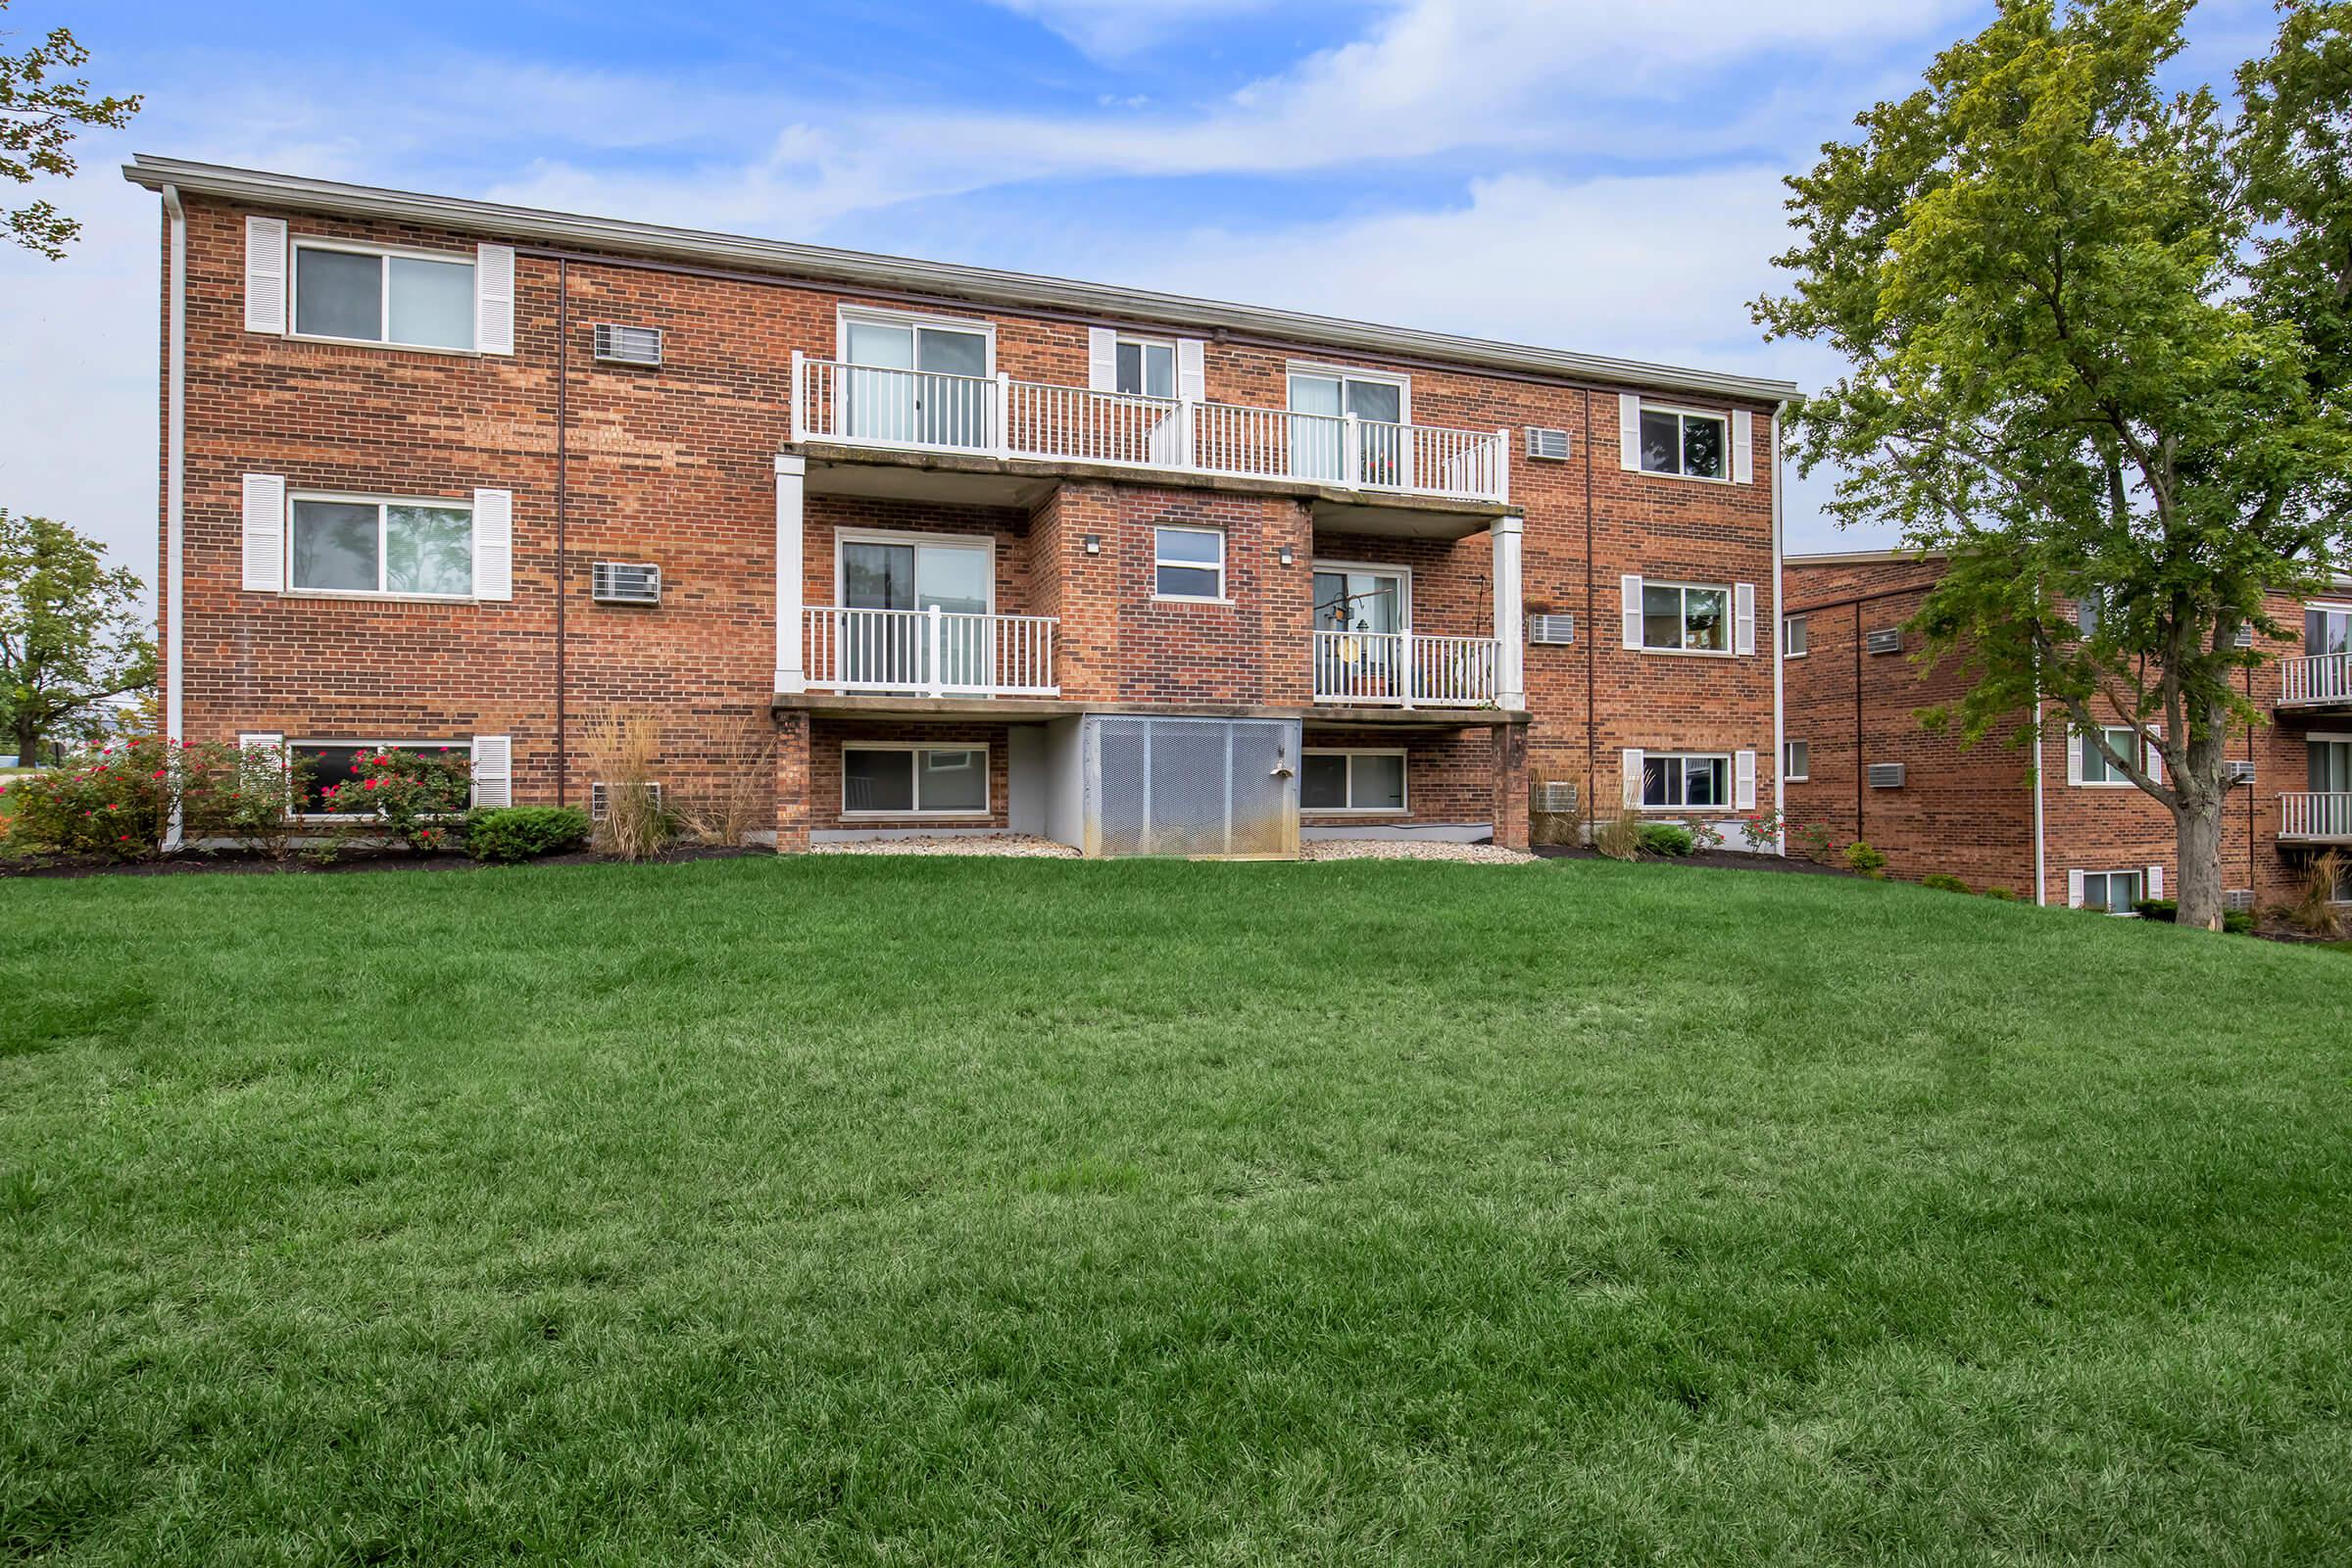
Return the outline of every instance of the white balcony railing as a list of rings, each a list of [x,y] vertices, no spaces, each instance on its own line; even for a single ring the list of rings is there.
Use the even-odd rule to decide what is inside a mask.
[[[811,689],[847,692],[905,693],[928,696],[1055,696],[1054,643],[1057,621],[1053,617],[951,612],[939,610],[904,611],[806,607],[804,612],[807,680]]]
[[[2333,841],[2352,841],[2352,793],[2287,793],[2280,796],[2281,811],[2280,839],[2321,842]]]
[[[1299,479],[1348,488],[1494,502],[1508,500],[1509,431],[1465,429],[1097,391],[1053,383],[850,365],[794,353],[792,364],[793,438],[908,450],[962,452],[1004,458],[1058,460],[1237,476]]]
[[[2352,702],[2352,652],[2281,660],[2280,664],[2282,684],[2280,702],[2291,705],[2310,705]]]
[[[1500,643],[1491,638],[1327,631],[1311,633],[1315,702],[1369,706],[1491,708],[1496,704],[1501,657]]]

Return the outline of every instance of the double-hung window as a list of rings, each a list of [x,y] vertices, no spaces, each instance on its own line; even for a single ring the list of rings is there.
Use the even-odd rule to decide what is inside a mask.
[[[1656,408],[1643,404],[1640,414],[1640,460],[1643,471],[1716,480],[1728,479],[1728,418],[1722,414]]]
[[[2104,872],[2087,872],[2082,875],[2082,907],[2102,911],[2114,915],[2132,915],[2142,895],[2144,873],[2136,870]]]
[[[1784,618],[1784,657],[1790,659],[1805,657],[1808,651],[1808,626],[1807,617],[1803,615],[1792,615]]]
[[[1731,651],[1732,589],[1724,586],[1697,586],[1644,581],[1642,585],[1642,645],[1645,649],[1723,653]]]
[[[1642,757],[1642,806],[1646,808],[1723,808],[1730,806],[1731,758],[1724,755],[1691,755],[1648,753]]]
[[[1788,782],[1800,782],[1809,780],[1809,740],[1788,740],[1785,743],[1784,779]]]
[[[843,814],[854,816],[906,815],[921,816],[986,815],[989,810],[989,756],[986,747],[887,746],[844,745],[843,752]]]
[[[1114,350],[1115,391],[1120,394],[1168,399],[1176,397],[1176,351],[1172,341],[1131,338],[1122,336],[1116,339]]]
[[[1154,594],[1156,598],[1216,602],[1225,600],[1225,538],[1219,530],[1170,526],[1155,528]]]
[[[474,350],[476,318],[474,260],[298,238],[293,245],[293,330],[297,335],[462,351]]]
[[[2083,785],[2130,785],[2132,781],[2123,771],[2110,763],[2091,734],[2083,733],[2076,738],[2081,750],[2080,775]],[[2141,744],[2135,732],[2128,726],[2104,726],[2100,731],[2110,749],[2123,758],[2132,758],[2138,751]]]
[[[466,598],[473,593],[473,514],[470,505],[443,500],[411,500],[324,495],[295,496],[290,503],[287,585],[301,591]]]
[[[2309,606],[2305,612],[2305,654],[2313,657],[2352,653],[2352,609],[2328,606]]]
[[[1400,812],[1406,809],[1406,762],[1403,751],[1361,751],[1310,750],[1303,753],[1299,802],[1301,810],[1337,812]]]

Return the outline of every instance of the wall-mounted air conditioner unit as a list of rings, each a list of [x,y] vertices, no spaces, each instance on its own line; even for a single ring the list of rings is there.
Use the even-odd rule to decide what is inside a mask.
[[[1527,639],[1530,644],[1549,646],[1567,646],[1575,643],[1575,616],[1571,613],[1542,613],[1528,615],[1527,620]]]
[[[594,358],[601,363],[646,367],[660,367],[662,362],[662,331],[658,328],[600,322],[594,326]]]
[[[592,564],[592,598],[599,603],[630,605],[659,605],[662,598],[661,567],[651,564],[636,564],[599,561]]]
[[[1869,653],[1875,655],[1899,653],[1902,648],[1902,631],[1898,626],[1872,630],[1866,634],[1866,646]]]
[[[1570,433],[1564,429],[1530,426],[1525,428],[1526,454],[1531,460],[1559,462],[1566,462],[1571,456]]]
[[[593,782],[590,787],[590,814],[592,820],[603,821],[608,813],[611,786],[604,782]],[[662,795],[662,785],[658,782],[649,782],[645,787],[649,793],[654,805],[660,806]]]
[[[2251,911],[2255,906],[2255,895],[2252,889],[2226,890],[2224,897],[2225,909],[2230,911]]]
[[[1868,771],[1868,785],[1874,789],[1892,789],[1904,787],[1906,779],[1906,764],[1898,762],[1869,764]]]
[[[2257,765],[2252,760],[2230,760],[2225,761],[2225,782],[2234,785],[2253,785],[2256,781]]]

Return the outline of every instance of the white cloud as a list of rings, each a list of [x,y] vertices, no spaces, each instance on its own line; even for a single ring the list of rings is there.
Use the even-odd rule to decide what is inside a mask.
[[[1156,45],[1195,34],[1197,30],[1233,17],[1273,9],[1279,0],[993,0],[1004,9],[1038,22],[1093,58],[1109,61],[1123,60]]]

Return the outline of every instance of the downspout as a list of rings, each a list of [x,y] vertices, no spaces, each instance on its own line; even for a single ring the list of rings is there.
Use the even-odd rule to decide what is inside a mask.
[[[1584,800],[1586,821],[1591,821],[1598,808],[1595,698],[1596,690],[1595,663],[1599,624],[1593,607],[1594,581],[1593,556],[1595,535],[1592,503],[1592,393],[1590,388],[1583,389],[1583,427],[1581,442],[1584,451],[1585,592],[1587,689],[1587,767]]]
[[[1773,801],[1776,823],[1775,853],[1786,858],[1787,830],[1785,811],[1785,767],[1787,757],[1785,733],[1785,690],[1784,528],[1782,424],[1788,401],[1783,400],[1775,409],[1772,418],[1772,615],[1770,641],[1773,662]]]
[[[556,570],[555,727],[557,806],[567,806],[568,771],[566,687],[566,609],[568,594],[567,515],[568,259],[559,260],[558,403],[555,459]]]
[[[2035,764],[2034,770],[2034,829],[2035,904],[2046,907],[2048,900],[2044,800],[2045,746],[2043,702],[2039,688],[2037,666],[2033,691],[2035,737]]]
[[[166,657],[165,726],[167,743],[175,751],[183,738],[183,587],[184,483],[186,216],[175,185],[165,184],[160,193],[170,220],[170,271],[166,462],[165,622]],[[181,846],[183,823],[181,808],[175,797],[162,846],[167,853]]]
[[[1853,726],[1856,804],[1856,842],[1867,842],[1865,815],[1866,773],[1863,685],[1863,659],[1864,627],[1862,600],[1854,603],[1853,673],[1854,677],[1854,721]]]

